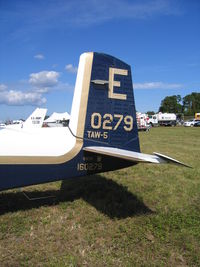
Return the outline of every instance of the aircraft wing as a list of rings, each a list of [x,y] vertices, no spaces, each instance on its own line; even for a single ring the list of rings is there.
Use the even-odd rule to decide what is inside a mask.
[[[83,150],[89,152],[108,156],[115,157],[123,159],[134,162],[151,163],[157,163],[155,164],[164,163],[171,163],[184,166],[187,167],[191,167],[179,161],[165,155],[158,153],[154,152],[154,155],[147,154],[135,152],[127,150],[110,147],[104,147],[94,146],[90,146],[92,147],[87,147],[83,148]]]

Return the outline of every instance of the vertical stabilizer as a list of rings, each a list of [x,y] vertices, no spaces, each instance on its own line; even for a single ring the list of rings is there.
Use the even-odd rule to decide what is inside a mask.
[[[105,144],[103,145],[140,152],[136,116],[136,111],[133,90],[131,71],[131,67],[127,64],[116,58],[105,54],[98,53],[94,53],[93,58],[91,75],[89,92],[88,95],[87,110],[85,122],[84,137],[85,145],[100,145]]]
[[[43,108],[36,108],[33,112],[26,120],[23,124],[23,128],[41,128],[43,124],[44,119],[47,111],[47,109]]]

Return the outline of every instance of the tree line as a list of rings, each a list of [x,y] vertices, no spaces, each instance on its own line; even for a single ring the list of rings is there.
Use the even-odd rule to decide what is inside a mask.
[[[191,116],[198,112],[200,112],[200,93],[195,92],[191,92],[193,93],[189,94],[182,98],[180,95],[174,95],[165,97],[161,102],[161,104],[159,108],[159,112],[165,113],[172,113],[179,114],[181,113],[187,116]]]

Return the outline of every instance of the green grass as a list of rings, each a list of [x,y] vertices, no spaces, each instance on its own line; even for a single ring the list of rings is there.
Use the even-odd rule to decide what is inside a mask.
[[[179,127],[165,128],[152,128],[148,133],[140,132],[141,151],[145,153],[150,153],[154,151],[169,155],[192,166],[192,169],[170,165],[159,165],[142,164],[122,170],[71,180],[29,187],[24,189],[30,197],[49,196],[54,196],[48,199],[28,201],[19,190],[11,190],[0,193],[0,266],[149,266],[200,266],[200,129]]]

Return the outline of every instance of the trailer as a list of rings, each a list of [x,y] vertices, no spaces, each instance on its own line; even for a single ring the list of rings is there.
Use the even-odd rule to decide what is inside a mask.
[[[176,122],[177,118],[176,114],[172,113],[162,113],[160,112],[156,115],[158,115],[158,122],[160,126],[176,126]]]
[[[153,115],[149,115],[148,123],[153,127],[156,126],[176,126],[177,121],[177,117],[176,114],[172,113],[163,113],[159,112],[159,113]]]

